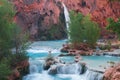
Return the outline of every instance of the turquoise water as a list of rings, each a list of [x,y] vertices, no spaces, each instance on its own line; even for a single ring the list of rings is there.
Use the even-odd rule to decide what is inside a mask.
[[[103,71],[103,72],[108,68],[119,63],[120,61],[120,57],[108,56],[81,56],[82,58],[83,59],[79,61],[82,62],[86,63],[87,67],[89,67],[89,68],[94,70]],[[68,57],[64,56],[66,57],[60,57],[61,60],[67,63],[73,63],[75,58],[72,56],[66,56]],[[113,63],[113,64],[112,65],[112,63]],[[115,64],[114,65],[114,63],[115,63]]]
[[[51,52],[53,56],[57,56],[61,53],[60,50],[62,47],[62,45],[66,43],[68,41],[66,40],[57,40],[55,41],[40,41],[34,42],[34,43],[30,45],[30,49],[27,50],[29,58],[30,57],[31,58],[42,57],[46,57],[47,56],[49,51],[51,51]]]
[[[31,47],[28,51],[28,55],[29,57],[34,59],[36,58],[43,59],[48,56],[48,52],[51,51],[52,51],[52,55],[56,57],[60,54],[61,54],[60,49],[63,47],[61,46],[67,42],[67,40],[58,40],[56,41],[41,41],[35,42],[29,47]],[[114,64],[110,64],[110,62],[118,63],[120,61],[120,57],[108,56],[82,56],[82,58],[81,62],[83,62],[87,64],[87,66],[91,68],[92,69],[99,69],[103,71],[107,68],[113,65]],[[64,56],[66,57],[60,57],[58,58],[64,62],[69,63],[75,62],[74,61],[74,57],[72,56],[66,56],[68,57]],[[64,54],[66,54],[65,52]]]
[[[84,74],[80,75],[76,74],[62,74],[50,75],[49,76],[48,71],[44,71],[43,68],[43,63],[46,61],[44,61],[48,55],[49,51],[51,51],[52,56],[54,56],[59,58],[62,62],[69,63],[74,63],[74,56],[71,56],[59,57],[58,56],[60,53],[61,55],[60,49],[63,47],[61,46],[67,42],[67,40],[59,40],[57,41],[42,41],[34,42],[27,51],[28,53],[30,65],[30,74],[27,75],[23,77],[23,80],[101,80],[102,78],[101,79],[101,74],[98,75],[98,73],[92,72],[89,70]],[[120,61],[120,57],[104,56],[81,56],[82,60],[79,61],[86,63],[87,67],[90,69],[92,69],[100,71],[105,71],[105,69],[113,65],[112,63],[111,65],[111,61],[115,63],[118,63]],[[72,67],[69,66],[70,69],[68,70],[72,70]],[[67,53],[62,53],[62,54],[66,54]],[[76,67],[77,69],[77,66]]]

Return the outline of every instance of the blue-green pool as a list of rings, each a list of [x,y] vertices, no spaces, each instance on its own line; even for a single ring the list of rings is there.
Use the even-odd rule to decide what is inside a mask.
[[[42,41],[34,42],[27,51],[28,53],[27,55],[29,56],[30,66],[30,74],[27,75],[23,77],[23,80],[100,80],[102,79],[102,75],[94,72],[91,72],[89,69],[95,70],[99,71],[103,71],[104,72],[107,68],[112,66],[116,64],[112,64],[114,63],[118,63],[120,61],[120,57],[106,56],[81,56],[82,60],[81,58],[80,62],[84,62],[88,68],[89,68],[85,74],[80,75],[76,74],[63,74],[49,75],[47,72],[49,71],[44,71],[42,68],[44,61],[48,55],[49,51],[51,51],[52,56],[59,58],[60,60],[68,64],[70,63],[74,63],[74,58],[75,60],[74,56],[70,56],[58,57],[59,53],[60,55],[61,53],[60,50],[63,44],[67,42],[66,40],[60,40],[56,41]],[[66,54],[67,53],[62,53],[62,54]],[[96,77],[97,75],[97,79],[95,79]]]

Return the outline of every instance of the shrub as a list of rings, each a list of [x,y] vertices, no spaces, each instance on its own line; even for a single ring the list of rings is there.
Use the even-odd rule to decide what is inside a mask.
[[[119,17],[118,21],[114,21],[112,18],[108,18],[108,24],[106,28],[108,30],[110,30],[117,34],[119,41],[120,39],[120,19]]]

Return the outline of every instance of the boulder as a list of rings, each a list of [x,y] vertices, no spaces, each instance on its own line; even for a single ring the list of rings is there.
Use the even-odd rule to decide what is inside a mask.
[[[48,71],[49,74],[53,75],[57,74],[57,66],[56,65],[52,65],[50,69]]]
[[[105,71],[104,75],[104,79],[102,80],[120,80],[120,64],[116,66]]]

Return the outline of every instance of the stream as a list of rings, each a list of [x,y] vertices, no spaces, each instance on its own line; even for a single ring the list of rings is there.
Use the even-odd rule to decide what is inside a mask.
[[[28,53],[30,66],[29,67],[29,74],[25,75],[22,80],[102,80],[104,74],[95,71],[99,71],[100,71],[104,72],[106,68],[110,67],[112,65],[109,62],[111,61],[117,63],[118,63],[120,59],[119,57],[107,56],[94,56],[96,55],[90,56],[82,56],[82,58],[81,62],[87,63],[86,64],[87,67],[83,73],[83,66],[81,64],[77,63],[74,62],[74,56],[58,57],[58,56],[60,53],[61,55],[60,49],[63,47],[61,46],[67,42],[67,40],[59,40],[57,41],[40,41],[34,42],[34,43],[30,45],[30,47],[27,51]],[[59,58],[62,62],[65,62],[65,64],[61,64],[59,63],[54,65],[49,68],[51,69],[45,70],[44,71],[43,66],[45,62],[45,60],[48,55],[48,52],[51,51],[52,56]],[[50,70],[55,66],[56,66],[56,71],[57,73],[55,75],[49,74]],[[67,53],[62,53],[62,54],[66,54]],[[92,70],[96,70],[94,71]]]

